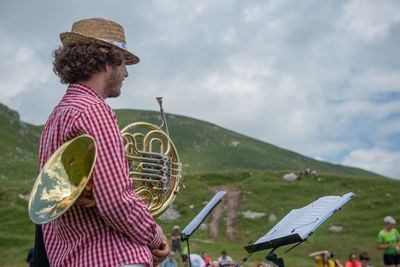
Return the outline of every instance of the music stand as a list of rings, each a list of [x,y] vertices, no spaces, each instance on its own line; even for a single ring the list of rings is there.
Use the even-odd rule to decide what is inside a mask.
[[[266,258],[276,264],[280,267],[284,267],[284,262],[283,258],[278,258],[274,251],[278,248],[285,245],[296,243],[298,243],[284,252],[286,253],[303,242],[330,217],[335,213],[355,195],[351,192],[340,196],[328,196],[322,197],[308,205],[299,209],[293,209],[266,234],[257,240],[254,244],[246,246],[245,248],[249,255],[243,259],[242,264],[255,252],[271,248],[273,249],[267,254]]]
[[[204,220],[206,217],[220,201],[221,199],[226,193],[225,191],[218,191],[214,196],[209,202],[196,216],[184,229],[181,233],[181,241],[185,241],[187,242],[188,250],[189,266],[191,266],[190,255],[189,241],[190,237],[200,225]]]

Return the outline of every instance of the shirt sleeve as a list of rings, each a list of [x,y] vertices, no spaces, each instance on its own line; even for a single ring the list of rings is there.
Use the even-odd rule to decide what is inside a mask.
[[[384,241],[384,238],[381,230],[378,235],[377,242],[381,242],[383,245]]]
[[[106,103],[99,103],[92,106],[82,114],[80,121],[80,126],[84,131],[95,139],[98,153],[92,176],[93,186],[92,190],[94,198],[95,205],[98,209],[100,215],[108,226],[127,235],[132,241],[140,245],[152,247],[159,247],[162,241],[162,230],[155,222],[149,210],[146,205],[134,191],[135,186],[129,177],[129,170],[122,138],[115,113]]]

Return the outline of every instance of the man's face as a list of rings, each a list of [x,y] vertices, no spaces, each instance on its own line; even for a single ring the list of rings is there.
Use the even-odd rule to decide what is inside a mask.
[[[110,71],[108,76],[106,80],[105,88],[105,92],[106,90],[108,96],[106,97],[117,97],[119,96],[121,92],[122,82],[128,75],[128,74],[125,63],[124,62],[119,66],[114,66],[110,67]]]

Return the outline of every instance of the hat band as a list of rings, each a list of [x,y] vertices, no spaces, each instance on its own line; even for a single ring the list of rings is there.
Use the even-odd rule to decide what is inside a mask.
[[[110,40],[104,39],[99,39],[101,40],[117,46],[123,49],[127,50],[127,48],[126,44]]]

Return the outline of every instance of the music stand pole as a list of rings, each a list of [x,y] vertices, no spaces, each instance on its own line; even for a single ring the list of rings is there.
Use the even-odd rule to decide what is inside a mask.
[[[188,252],[189,266],[191,267],[190,253],[189,240],[190,237],[194,232],[200,225],[204,220],[205,218],[213,209],[220,201],[222,197],[227,193],[223,191],[219,191],[221,192],[217,192],[207,205],[199,212],[196,216],[184,229],[181,233],[181,241],[187,241]]]

